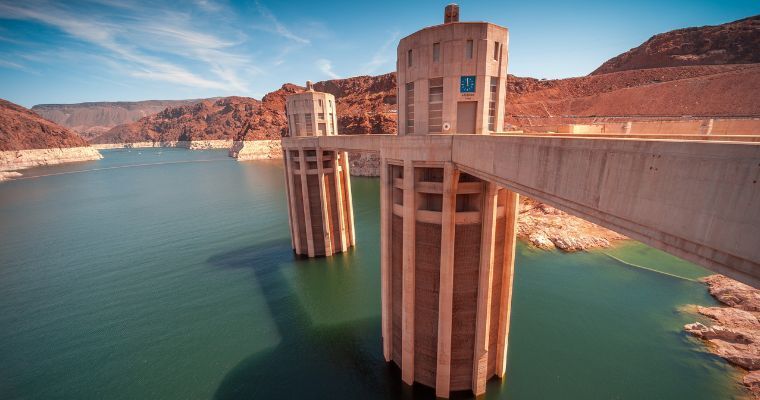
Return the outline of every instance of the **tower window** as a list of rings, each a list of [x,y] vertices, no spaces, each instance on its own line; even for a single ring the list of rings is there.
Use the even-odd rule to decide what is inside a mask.
[[[407,57],[408,65],[410,68],[413,64],[413,53],[411,49],[409,51],[408,49]]]
[[[306,113],[305,116],[305,122],[306,132],[307,136],[313,136],[312,113]]]
[[[405,98],[406,106],[406,134],[414,134],[414,82],[406,83],[406,94]]]
[[[496,131],[496,111],[499,77],[490,77],[489,109],[488,118],[488,127],[489,131],[494,132]]]
[[[440,43],[434,43],[433,46],[433,62],[439,62],[440,58]]]
[[[500,50],[500,46],[501,46],[499,42],[495,42],[493,57],[494,60],[499,60]]]
[[[428,120],[429,133],[438,133],[442,132],[442,116],[443,94],[443,78],[429,79]]]
[[[467,40],[465,50],[465,57],[468,59],[472,59],[473,57],[473,52],[474,44],[473,40]]]

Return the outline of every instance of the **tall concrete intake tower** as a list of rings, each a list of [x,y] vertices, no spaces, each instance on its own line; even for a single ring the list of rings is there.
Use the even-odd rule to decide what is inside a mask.
[[[444,24],[425,28],[399,41],[397,67],[399,110],[398,137],[366,136],[361,140],[384,142],[378,146],[381,160],[381,250],[382,333],[384,358],[400,367],[403,381],[410,385],[416,382],[435,388],[437,396],[448,397],[451,391],[470,390],[477,394],[484,393],[487,379],[505,374],[515,243],[515,229],[518,195],[466,172],[453,162],[453,134],[487,135],[502,129],[504,116],[508,29],[485,22],[459,22],[459,7],[451,4],[445,10]],[[297,253],[315,257],[345,251],[354,241],[347,153],[319,147],[336,133],[334,98],[330,94],[315,92],[308,83],[308,91],[286,98],[290,137],[283,138],[293,247]]]
[[[504,119],[508,32],[506,28],[483,22],[460,22],[458,5],[448,5],[445,11],[444,24],[425,28],[402,39],[397,48],[397,70],[399,107],[398,130],[400,136],[423,136],[419,147],[398,147],[382,153],[381,198],[383,340],[385,357],[400,366],[405,383],[418,382],[435,388],[438,396],[448,398],[450,391],[471,390],[476,394],[484,393],[486,380],[495,375],[501,377],[505,372],[515,245],[515,227],[518,195],[460,170],[451,162],[449,149],[424,144],[424,136],[435,134],[471,134],[486,135],[502,129]]]
[[[345,251],[354,244],[354,230],[348,161],[346,152],[336,151],[326,151],[303,142],[295,142],[295,146],[283,145],[287,186],[288,209],[293,250],[298,254],[311,257],[326,256]],[[337,135],[337,120],[335,99],[332,94],[314,91],[311,82],[307,82],[306,92],[286,96],[286,113],[289,127],[287,136],[296,137],[312,137]]]

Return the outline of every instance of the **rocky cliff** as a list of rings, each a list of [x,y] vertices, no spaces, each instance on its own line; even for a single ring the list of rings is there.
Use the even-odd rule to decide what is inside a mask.
[[[0,171],[4,171],[27,168],[39,165],[46,165],[77,161],[93,160],[101,158],[100,154],[95,149],[91,148],[85,140],[70,130],[45,119],[25,108],[10,102],[0,99]],[[3,177],[11,177],[11,174],[3,174]]]
[[[115,126],[136,121],[143,117],[155,114],[169,107],[175,107],[197,103],[203,99],[192,99],[190,100],[151,100],[132,102],[92,102],[72,104],[42,104],[33,106],[31,110],[45,118],[75,131],[87,140],[107,131]]]
[[[714,65],[752,63],[760,63],[760,15],[716,26],[693,27],[666,32],[654,36],[641,45],[611,59],[606,62],[593,72],[592,75],[629,70],[664,67],[698,65]]]

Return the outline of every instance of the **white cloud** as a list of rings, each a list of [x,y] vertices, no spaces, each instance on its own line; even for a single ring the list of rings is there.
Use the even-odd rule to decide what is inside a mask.
[[[102,55],[118,61],[123,70],[133,77],[169,82],[173,84],[232,92],[248,92],[247,77],[256,69],[251,60],[232,49],[244,40],[244,35],[224,28],[214,29],[213,33],[199,29],[205,21],[193,20],[190,14],[174,12],[149,4],[132,3],[127,7],[120,8],[117,17],[112,13],[100,12],[94,9],[84,15],[59,4],[40,0],[33,0],[23,3],[6,3],[0,0],[0,18],[30,20],[52,26],[79,40],[98,46],[107,51]],[[110,0],[94,0],[103,5],[112,6]],[[205,2],[207,7],[215,3]],[[224,39],[217,35],[225,33]],[[178,63],[177,57],[185,62]]]
[[[26,68],[20,64],[5,60],[0,59],[0,68],[9,68],[23,70]]]
[[[318,59],[316,62],[316,67],[323,73],[333,79],[337,79],[341,77],[335,73],[332,68],[332,64],[330,60],[324,59]]]

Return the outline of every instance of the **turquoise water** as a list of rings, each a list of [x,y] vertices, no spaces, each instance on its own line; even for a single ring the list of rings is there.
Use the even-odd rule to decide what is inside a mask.
[[[145,150],[105,151],[101,161],[23,171],[27,178],[0,184],[0,399],[110,399],[433,398],[432,390],[401,385],[397,368],[384,364],[380,340],[379,231],[378,179],[352,178],[358,244],[352,252],[325,259],[296,259],[290,250],[281,161],[236,163],[223,151]],[[691,279],[708,274],[705,270],[635,242],[612,250],[573,254],[539,251],[518,245],[507,379],[490,381],[486,398],[521,399],[719,399],[740,396],[741,390],[732,380],[733,369],[680,331],[682,325],[698,318],[679,310],[684,304],[715,304],[702,284],[630,266],[606,256]]]

